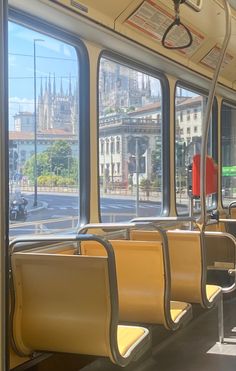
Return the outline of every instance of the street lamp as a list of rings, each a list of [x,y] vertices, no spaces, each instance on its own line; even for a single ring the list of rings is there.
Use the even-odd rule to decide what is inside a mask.
[[[36,87],[37,89],[36,82],[36,43],[39,42],[44,42],[44,40],[42,39],[34,39],[34,55],[33,53],[34,61],[34,202],[33,206],[37,206],[37,160],[37,110],[37,106],[36,102],[37,98],[36,96],[37,92]]]

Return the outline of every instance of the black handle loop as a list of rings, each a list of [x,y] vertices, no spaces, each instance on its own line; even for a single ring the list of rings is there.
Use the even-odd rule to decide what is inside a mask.
[[[180,21],[179,17],[175,19],[166,30],[162,38],[162,44],[165,48],[174,50],[183,49],[190,47],[192,45],[193,39],[192,35],[188,28]],[[182,26],[185,30],[186,31],[189,38],[189,42],[187,44],[180,46],[173,46],[166,44],[166,40],[169,33],[172,29],[175,26]]]

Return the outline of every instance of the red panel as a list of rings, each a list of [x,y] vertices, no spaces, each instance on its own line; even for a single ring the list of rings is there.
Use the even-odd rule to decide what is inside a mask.
[[[206,195],[212,194],[217,192],[217,166],[214,162],[214,161],[211,157],[207,156],[206,159]],[[196,154],[193,158],[192,173],[192,195],[195,196],[200,196],[200,154]]]

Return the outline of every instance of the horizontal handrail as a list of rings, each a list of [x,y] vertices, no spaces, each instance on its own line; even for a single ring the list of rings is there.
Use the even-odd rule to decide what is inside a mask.
[[[119,222],[117,223],[90,223],[85,225],[78,230],[78,233],[81,234],[81,233],[85,233],[86,230],[91,229],[99,228],[111,230],[118,229],[124,229],[124,228],[128,229],[138,227],[151,225],[151,223],[137,223],[127,222],[121,223],[123,222]]]
[[[83,226],[79,231],[79,233],[84,233],[86,230],[95,228],[110,229],[115,230],[113,229],[118,229],[125,228],[128,230],[132,228],[140,228],[150,226],[155,230],[159,232],[161,237],[164,248],[164,249],[168,249],[168,240],[167,235],[165,230],[160,227],[162,226],[156,226],[155,224],[148,222],[150,223],[142,222],[138,222],[134,223],[131,222],[127,223],[102,223],[88,224]]]
[[[236,219],[231,219],[223,218],[219,218],[219,222],[228,223],[235,223],[236,221]]]
[[[48,242],[53,243],[68,242],[89,241],[94,241],[94,240],[100,243],[104,246],[106,250],[109,250],[106,245],[110,244],[104,237],[96,235],[90,234],[76,234],[74,235],[63,235],[57,236],[53,235],[45,236],[30,236],[24,237],[26,236],[16,238],[9,243],[9,250],[10,256],[13,252],[14,254],[14,249],[17,244],[27,243],[33,243]]]
[[[228,206],[229,210],[235,205],[236,207],[236,201],[234,201],[230,202],[230,204]]]
[[[196,223],[196,219],[192,217],[177,216],[175,217],[137,217],[132,219],[131,222],[153,222],[151,223],[160,222],[191,222]]]

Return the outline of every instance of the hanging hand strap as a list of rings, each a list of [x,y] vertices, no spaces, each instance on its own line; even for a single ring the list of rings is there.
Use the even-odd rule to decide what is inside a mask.
[[[192,45],[193,40],[192,35],[188,28],[180,21],[180,17],[179,13],[180,4],[185,2],[185,0],[172,0],[174,1],[175,13],[175,18],[174,20],[166,30],[162,38],[162,46],[168,49],[182,49],[187,48]],[[187,44],[180,46],[172,46],[167,44],[166,41],[168,35],[174,26],[182,26],[185,30],[189,38],[189,40]]]

